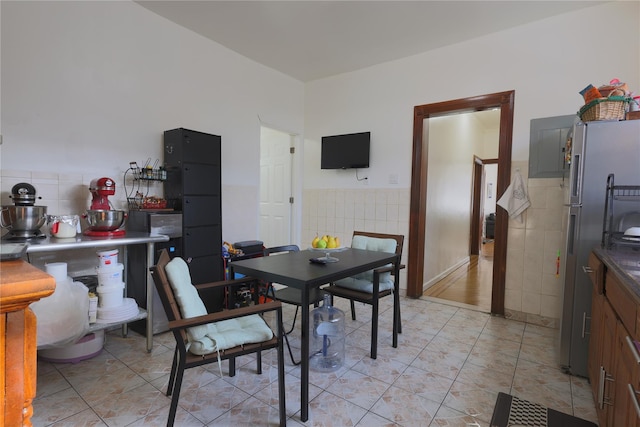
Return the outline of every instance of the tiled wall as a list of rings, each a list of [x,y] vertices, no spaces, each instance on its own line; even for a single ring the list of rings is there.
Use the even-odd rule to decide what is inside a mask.
[[[561,312],[563,281],[563,273],[556,274],[556,264],[558,249],[564,257],[563,230],[566,226],[562,210],[562,179],[528,179],[528,162],[513,162],[512,169],[519,169],[528,186],[528,194],[531,205],[522,216],[523,223],[510,219],[509,227],[505,298],[506,316],[538,324],[557,328]],[[403,261],[406,265],[407,252],[410,189],[391,190],[387,189],[370,190],[314,189],[304,191],[302,226],[302,244],[310,243],[315,235],[332,234],[339,236],[343,246],[348,245],[353,230],[368,230],[404,234],[406,239]],[[406,275],[401,275],[401,289],[406,293]]]
[[[28,182],[35,187],[37,197],[42,197],[36,201],[36,205],[47,207],[47,214],[77,214],[81,215],[90,207],[91,195],[88,189],[91,180],[105,176],[96,173],[89,176],[80,174],[70,174],[51,172],[34,172],[22,170],[11,170],[3,168],[0,175],[0,189],[1,195],[0,200],[2,205],[14,205],[9,196],[14,185],[21,182]],[[115,209],[126,209],[126,194],[125,189],[118,185],[122,182],[122,177],[112,177],[117,183],[115,196],[109,198]]]
[[[36,206],[47,206],[47,214],[53,215],[74,214],[82,216],[89,208],[91,200],[91,195],[88,189],[92,179],[110,175],[97,172],[90,175],[18,170],[3,169],[0,174],[0,199],[2,206],[10,206],[15,205],[10,197],[12,187],[17,183],[26,182],[32,184],[36,190],[36,196],[42,198],[36,200]],[[47,263],[54,262],[66,262],[68,266],[68,272],[70,276],[80,275],[95,274],[96,258],[95,250],[90,249],[61,251],[30,254],[29,261],[34,265],[44,270]],[[116,182],[116,194],[109,199],[115,209],[127,209],[126,197],[127,191],[121,184],[123,178],[113,176]],[[86,220],[81,219],[82,228],[85,229],[87,225]],[[40,230],[46,231],[46,226]]]
[[[563,199],[562,178],[528,179],[528,166],[526,162],[513,162],[512,169],[519,169],[528,186],[528,195],[531,205],[522,216],[522,223],[512,219],[509,221],[505,300],[506,316],[557,328],[561,313],[563,282],[563,271],[557,271],[556,263],[559,250],[564,265],[564,250],[563,231],[566,227],[563,212]]]
[[[507,316],[535,323],[556,327],[561,314],[563,275],[556,276],[556,260],[558,250],[564,251],[563,234],[564,224],[562,208],[562,179],[527,179],[527,162],[513,162],[512,169],[519,168],[528,186],[528,195],[532,205],[522,216],[523,224],[510,219],[509,230],[506,281],[505,308]],[[341,238],[341,245],[348,246],[354,229],[405,235],[403,261],[406,265],[408,250],[410,189],[313,189],[305,190],[303,196],[302,229],[302,247],[307,247],[316,234],[332,234]],[[88,188],[90,181],[99,176],[95,174],[91,176],[14,170],[2,170],[0,178],[1,205],[13,205],[9,196],[12,186],[20,182],[28,182],[35,186],[39,199],[36,204],[47,206],[48,214],[81,214],[88,209],[91,197]],[[116,188],[116,197],[109,198],[117,209],[126,209],[126,189]],[[401,274],[401,290],[406,294],[406,274]]]
[[[302,248],[310,247],[311,242],[316,235],[330,234],[339,237],[341,241],[341,246],[349,246],[354,230],[396,234],[401,234],[405,236],[403,255],[403,263],[406,263],[408,244],[410,189],[368,189],[313,189],[305,190],[303,194],[302,233]],[[402,293],[406,295],[406,274],[400,274],[400,285]]]

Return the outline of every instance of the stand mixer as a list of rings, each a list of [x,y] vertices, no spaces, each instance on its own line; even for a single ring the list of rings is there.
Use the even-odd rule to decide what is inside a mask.
[[[13,186],[10,198],[14,201],[14,206],[2,206],[0,213],[0,227],[10,231],[1,238],[11,240],[27,240],[33,238],[43,238],[46,236],[40,230],[46,220],[47,206],[35,206],[36,198],[36,189],[30,183],[19,183]]]
[[[90,181],[89,190],[92,195],[92,199],[90,207],[85,216],[90,226],[82,233],[88,236],[109,237],[118,237],[125,234],[125,229],[119,229],[122,225],[126,216],[124,211],[113,209],[107,197],[115,195],[115,181],[107,176]]]
[[[89,186],[89,190],[92,195],[92,199],[90,207],[90,210],[110,210],[111,206],[108,200],[108,196],[112,196],[115,195],[115,182],[111,178],[105,177],[92,180]]]

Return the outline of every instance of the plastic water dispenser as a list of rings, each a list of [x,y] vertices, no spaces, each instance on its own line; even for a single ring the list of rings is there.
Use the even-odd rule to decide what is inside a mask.
[[[315,308],[310,315],[310,359],[309,368],[315,371],[328,372],[337,370],[344,364],[345,354],[345,333],[344,312],[337,308],[331,305],[331,295],[325,294],[322,306]]]

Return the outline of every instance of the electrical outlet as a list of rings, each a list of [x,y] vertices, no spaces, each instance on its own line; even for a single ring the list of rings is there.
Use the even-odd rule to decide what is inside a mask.
[[[389,177],[389,184],[398,184],[398,174],[390,174]]]

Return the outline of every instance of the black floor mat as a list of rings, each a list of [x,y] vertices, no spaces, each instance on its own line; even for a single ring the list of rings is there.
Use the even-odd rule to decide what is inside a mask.
[[[493,427],[518,427],[522,426],[533,427],[598,427],[594,423],[560,412],[520,398],[503,393],[499,393],[494,410],[490,426]]]

